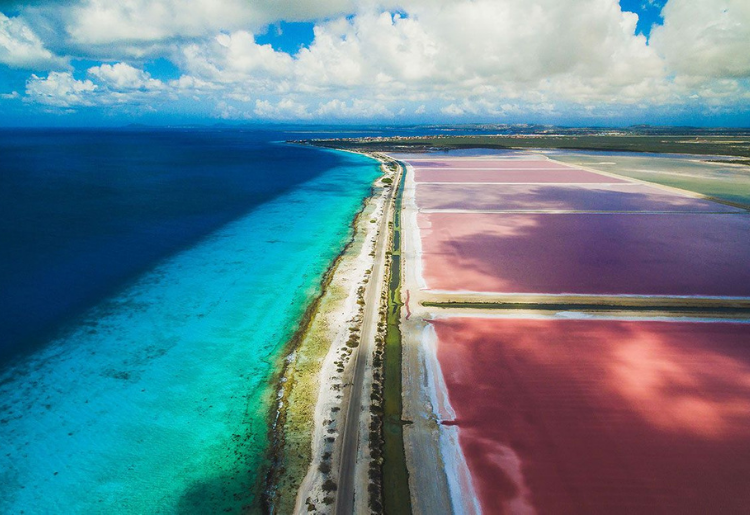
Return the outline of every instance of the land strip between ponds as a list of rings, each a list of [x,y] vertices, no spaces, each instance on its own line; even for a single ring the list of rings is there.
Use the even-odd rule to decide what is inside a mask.
[[[564,316],[570,318],[587,318],[656,319],[713,320],[738,321],[750,320],[750,309],[736,308],[708,308],[692,307],[688,308],[650,307],[631,307],[566,304],[499,304],[477,303],[452,303],[429,303],[423,306],[429,309],[434,309],[431,314],[436,317],[455,316],[488,316],[497,315],[505,317],[535,315],[546,317],[556,316]]]
[[[449,309],[460,309],[464,308],[479,309],[534,309],[549,310],[572,309],[595,310],[625,309],[636,310],[671,310],[683,312],[724,312],[750,315],[750,298],[644,296],[568,295],[520,294],[519,295],[482,293],[471,294],[444,292],[418,292],[418,301],[422,306]]]
[[[420,213],[428,214],[437,213],[466,214],[550,214],[555,215],[559,214],[614,215],[620,215],[624,214],[635,215],[660,215],[664,214],[675,215],[715,215],[748,216],[749,213],[744,211],[730,212],[726,211],[672,210],[664,210],[660,211],[652,210],[575,210],[553,209],[527,209],[505,210],[475,209],[421,209]]]

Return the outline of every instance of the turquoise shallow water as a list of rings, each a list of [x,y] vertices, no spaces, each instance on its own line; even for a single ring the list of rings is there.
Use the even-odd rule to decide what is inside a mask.
[[[350,236],[350,222],[379,172],[373,161],[354,155],[345,157],[343,164],[254,209],[251,213],[223,227],[194,246],[161,262],[126,288],[89,311],[61,337],[0,374],[0,513],[212,513],[259,508],[257,490],[267,445],[268,394],[279,355],[309,301],[316,295],[322,274]]]

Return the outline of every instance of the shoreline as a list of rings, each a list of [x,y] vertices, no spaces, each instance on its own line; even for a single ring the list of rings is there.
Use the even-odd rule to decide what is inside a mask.
[[[299,327],[285,344],[279,360],[282,364],[274,369],[278,372],[270,382],[273,387],[273,400],[269,412],[268,418],[271,422],[269,432],[269,449],[268,458],[270,466],[268,473],[264,475],[263,501],[265,513],[275,513],[271,507],[275,504],[272,499],[276,490],[275,485],[277,478],[279,462],[285,441],[283,427],[286,419],[289,391],[293,386],[294,375],[289,373],[290,367],[294,360],[298,349],[309,332],[320,303],[330,286],[337,268],[344,255],[354,242],[356,222],[364,210],[367,199],[364,199],[361,207],[349,225],[352,233],[342,249],[334,258],[324,273],[319,285],[319,290],[307,307],[300,320]]]
[[[376,221],[383,217],[385,200],[391,184],[381,180],[392,175],[383,158],[376,155],[357,153],[379,162],[381,175],[373,180],[369,194],[363,198],[361,207],[350,223],[350,237],[323,276],[318,293],[308,306],[296,332],[288,341],[280,357],[269,415],[269,447],[263,494],[264,513],[308,512],[313,504],[323,511],[326,506],[332,506],[330,481],[337,479],[331,470],[333,439],[337,424],[335,420],[341,403],[351,356],[358,344],[358,324],[363,306],[362,292],[370,277],[373,259],[371,251],[378,234]]]

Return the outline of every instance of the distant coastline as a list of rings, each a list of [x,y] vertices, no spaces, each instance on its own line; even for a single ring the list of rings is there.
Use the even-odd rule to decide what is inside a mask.
[[[463,149],[496,149],[519,150],[546,149],[649,153],[662,153],[694,155],[727,156],[730,163],[750,164],[750,129],[661,128],[641,126],[621,129],[577,129],[532,127],[527,129],[510,127],[507,131],[477,135],[430,135],[366,137],[362,138],[314,139],[296,142],[321,147],[343,149],[365,152],[434,152]]]

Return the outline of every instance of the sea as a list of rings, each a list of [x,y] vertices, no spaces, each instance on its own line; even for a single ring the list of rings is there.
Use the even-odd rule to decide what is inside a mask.
[[[351,223],[380,172],[377,161],[358,155],[289,144],[284,141],[319,135],[291,131],[207,128],[173,129],[126,128],[122,129],[25,129],[0,132],[0,514],[149,513],[210,513],[259,511],[268,445],[269,413],[278,366],[307,306],[319,291],[322,276],[351,237]]]

